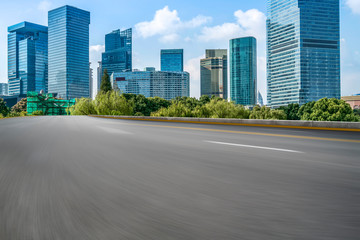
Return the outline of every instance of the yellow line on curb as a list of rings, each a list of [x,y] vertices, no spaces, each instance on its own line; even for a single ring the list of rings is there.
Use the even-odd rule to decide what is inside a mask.
[[[188,127],[166,126],[159,125],[145,124],[131,123],[127,123],[125,124],[132,125],[144,126],[157,127],[167,128],[180,129],[203,131],[217,132],[232,133],[243,134],[252,135],[265,136],[278,137],[289,138],[304,139],[315,140],[328,141],[345,142],[356,143],[360,143],[360,140],[343,139],[331,138],[314,137],[306,136],[288,135],[282,134],[260,133],[252,132],[240,131],[224,130],[216,129],[196,128]],[[130,120],[137,120],[139,119],[118,118],[109,117],[101,116],[96,116],[94,117],[101,118],[113,119]],[[166,121],[168,120],[163,120]]]
[[[242,126],[260,127],[281,128],[285,128],[302,129],[319,130],[340,131],[360,132],[360,129],[337,128],[312,127],[298,126],[277,125],[254,124],[238,123],[229,123],[209,122],[195,121],[175,120],[151,119],[139,118],[127,118],[117,117],[97,116],[93,116],[91,117],[104,118],[114,119],[129,120],[145,121],[164,122],[168,122],[187,123],[202,124],[217,125],[221,125]]]

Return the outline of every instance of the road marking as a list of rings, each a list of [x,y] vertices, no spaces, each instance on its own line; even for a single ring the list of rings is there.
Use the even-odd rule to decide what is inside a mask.
[[[235,146],[240,147],[251,148],[260,149],[276,151],[288,152],[295,153],[304,153],[299,151],[286,149],[274,148],[258,146],[248,145],[241,144],[227,143],[223,142],[209,141],[204,141],[204,142],[216,144],[223,145]]]

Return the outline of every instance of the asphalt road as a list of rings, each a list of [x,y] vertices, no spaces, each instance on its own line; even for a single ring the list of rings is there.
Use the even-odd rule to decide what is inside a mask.
[[[343,132],[230,126],[115,120],[83,117],[32,117],[0,120],[0,240],[31,240],[130,239],[143,240],[197,239],[214,240],[236,239],[247,240],[278,239],[360,240],[360,132]]]

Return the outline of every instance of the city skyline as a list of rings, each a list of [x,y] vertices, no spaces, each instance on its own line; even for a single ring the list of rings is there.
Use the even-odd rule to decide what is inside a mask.
[[[134,55],[133,68],[142,69],[148,66],[153,66],[160,70],[160,64],[158,60],[160,49],[175,48],[184,48],[184,70],[189,72],[191,76],[191,96],[200,97],[200,71],[199,60],[204,57],[204,50],[211,48],[215,49],[222,48],[229,49],[228,40],[233,37],[255,36],[259,40],[258,55],[258,86],[262,95],[266,97],[265,52],[265,37],[266,1],[255,1],[251,3],[236,3],[232,1],[225,1],[221,8],[225,11],[219,11],[211,1],[206,8],[200,8],[201,3],[190,10],[185,10],[186,3],[172,3],[168,6],[164,1],[156,1],[149,5],[144,1],[137,1],[149,7],[132,13],[135,3],[126,3],[121,11],[121,17],[112,10],[104,16],[104,8],[92,3],[85,3],[81,1],[39,1],[37,5],[20,14],[14,14],[10,17],[5,13],[1,16],[0,32],[3,36],[6,31],[6,27],[22,21],[29,21],[38,24],[47,25],[47,11],[65,4],[71,5],[92,12],[92,22],[90,32],[90,58],[92,68],[96,69],[99,57],[104,50],[104,35],[116,29],[123,30],[134,26]],[[351,95],[360,91],[360,82],[355,80],[360,78],[359,46],[355,43],[360,33],[354,33],[350,26],[360,18],[360,10],[356,8],[356,4],[352,5],[352,1],[341,1],[342,51],[342,95]],[[1,37],[0,48],[0,82],[7,82],[6,44]],[[16,6],[11,3],[5,3],[5,8],[10,12]],[[24,10],[28,6],[24,1]],[[110,2],[116,6],[117,2],[105,1]],[[130,17],[131,13],[135,16]],[[14,1],[18,3],[23,1]],[[350,6],[354,7],[352,11]]]

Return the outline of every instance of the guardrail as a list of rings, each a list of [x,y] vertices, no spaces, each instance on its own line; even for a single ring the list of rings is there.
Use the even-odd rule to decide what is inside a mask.
[[[167,117],[157,117],[135,116],[113,116],[93,115],[89,115],[92,117],[104,118],[119,119],[127,120],[150,121],[170,122],[191,123],[209,124],[230,125],[246,126],[265,127],[290,128],[307,129],[326,130],[349,131],[360,131],[360,122],[340,122],[318,121],[308,121],[286,120],[271,120],[249,119],[221,119],[207,118]]]

